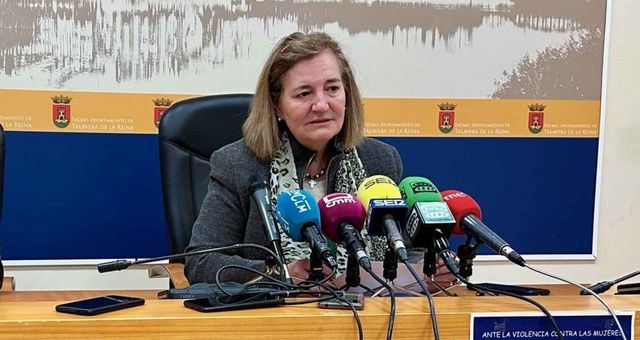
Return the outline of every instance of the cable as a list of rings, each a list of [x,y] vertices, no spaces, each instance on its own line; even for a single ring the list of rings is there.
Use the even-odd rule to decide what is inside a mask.
[[[322,280],[318,282],[322,284],[323,284],[327,282],[333,278],[334,278],[335,275],[337,271],[337,267],[335,268],[333,268],[330,274]],[[307,282],[309,281],[304,281]]]
[[[351,310],[353,314],[356,321],[358,333],[358,338],[359,340],[363,340],[363,329],[359,315],[354,305],[349,301],[339,296],[339,294],[333,290],[329,289],[327,290],[332,293],[333,293],[334,297],[338,300],[346,304]]]
[[[377,281],[389,292],[390,300],[390,307],[389,320],[387,332],[387,340],[391,340],[394,326],[395,315],[396,305],[395,295],[392,288],[369,268],[364,268],[367,273],[368,273]]]
[[[543,271],[539,269],[533,267],[526,263],[525,262],[524,266],[529,269],[533,271],[552,278],[559,280],[577,287],[585,291],[596,298],[607,310],[610,314],[614,320],[621,333],[622,339],[627,340],[626,335],[617,317],[613,311],[607,303],[603,300],[595,293],[591,290],[581,285],[560,277]]]
[[[547,316],[558,335],[558,339],[563,340],[563,336],[554,318],[546,308],[539,303],[526,297],[509,292],[495,289],[489,289],[484,287],[480,287],[468,281],[461,275],[456,262],[452,259],[456,258],[449,249],[444,249],[440,252],[440,256],[451,273],[468,286],[478,291],[489,292],[506,295],[533,304]]]
[[[245,266],[237,265],[227,265],[222,267],[216,272],[215,277],[215,283],[219,290],[224,294],[229,296],[234,294],[227,291],[223,288],[220,279],[220,275],[223,270],[235,268],[238,269],[242,269],[253,273],[271,281],[282,284],[289,288],[294,287],[290,285],[283,281],[274,278],[266,274],[254,269]]]
[[[563,340],[564,339],[561,331],[554,318],[546,308],[536,301],[531,299],[524,296],[501,290],[495,289],[490,289],[485,287],[481,287],[474,284],[465,279],[458,273],[452,273],[459,279],[464,283],[471,288],[476,290],[490,293],[506,295],[514,298],[519,299],[534,305],[544,313],[550,321],[557,334],[559,340]]]
[[[439,340],[439,333],[438,324],[436,316],[435,306],[432,295],[413,267],[411,265],[405,258],[402,261],[420,286],[423,292],[426,296],[429,304],[431,320],[434,336],[434,340]]]
[[[432,295],[438,295],[436,294],[442,293],[446,295],[452,297],[454,297],[459,296],[455,293],[448,290],[458,285],[462,282],[456,278],[456,281],[452,282],[449,282],[449,286],[445,288],[438,281],[433,278],[428,278],[433,285],[437,287],[439,291]]]
[[[359,340],[363,340],[363,329],[360,317],[354,305],[349,301],[343,298],[334,290],[325,285],[322,281],[318,282],[312,281],[306,281],[302,282],[298,285],[292,285],[288,283],[270,276],[264,273],[258,271],[252,268],[238,265],[227,265],[220,268],[216,273],[215,277],[216,281],[215,283],[221,291],[223,293],[227,295],[233,295],[226,291],[222,288],[219,280],[220,278],[220,273],[225,270],[234,268],[246,270],[273,282],[262,282],[262,284],[272,285],[285,288],[294,289],[299,287],[308,288],[316,286],[324,289],[338,300],[346,304],[351,310],[356,321],[358,332]],[[297,291],[296,294],[302,294],[306,293],[313,294],[323,294],[326,292],[306,290],[301,291]],[[287,297],[290,295],[290,291],[283,291],[279,290],[272,293],[272,295],[276,294],[287,293]],[[251,283],[250,285],[257,285],[261,282]],[[394,315],[395,313],[395,301],[394,303]],[[331,273],[334,274],[335,270]],[[313,301],[309,301],[310,304]]]

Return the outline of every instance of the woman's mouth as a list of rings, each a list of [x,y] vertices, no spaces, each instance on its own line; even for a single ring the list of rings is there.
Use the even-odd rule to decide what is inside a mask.
[[[317,119],[312,121],[308,124],[314,125],[312,124],[321,124],[326,123],[331,121],[331,119]]]

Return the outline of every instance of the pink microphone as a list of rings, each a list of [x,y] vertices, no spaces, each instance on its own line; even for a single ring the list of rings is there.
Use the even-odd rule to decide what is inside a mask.
[[[363,268],[371,268],[371,262],[365,251],[365,245],[360,236],[359,231],[363,228],[366,213],[364,208],[360,202],[353,195],[346,193],[333,193],[323,197],[318,201],[321,219],[322,231],[328,238],[337,243],[343,243],[349,254],[354,254],[358,262]]]

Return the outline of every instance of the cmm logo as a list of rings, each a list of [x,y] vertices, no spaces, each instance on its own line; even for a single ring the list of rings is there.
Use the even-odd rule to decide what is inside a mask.
[[[153,100],[152,100],[155,106],[154,107],[154,111],[153,115],[154,119],[154,124],[156,128],[159,128],[160,119],[161,119],[163,114],[166,110],[173,102],[173,100],[166,98],[157,98]]]
[[[356,203],[355,199],[354,198],[351,194],[345,193],[336,193],[334,194],[328,195],[322,198],[323,202],[324,202],[326,207],[329,208],[342,204]]]
[[[53,102],[52,109],[52,120],[54,125],[59,128],[66,128],[70,124],[71,118],[71,107],[70,103],[72,98],[68,96],[58,95],[51,98]]]
[[[547,105],[538,104],[534,104],[528,105],[529,111],[528,127],[530,132],[534,134],[538,134],[542,131],[544,124],[544,112],[543,112]]]
[[[438,124],[439,130],[443,133],[447,134],[451,132],[454,128],[455,114],[455,109],[457,105],[452,103],[444,103],[438,104],[439,110],[439,117]]]

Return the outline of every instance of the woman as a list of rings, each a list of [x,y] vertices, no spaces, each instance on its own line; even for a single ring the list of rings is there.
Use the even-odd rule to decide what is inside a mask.
[[[360,182],[369,175],[382,174],[398,182],[402,173],[402,162],[395,148],[373,139],[363,138],[364,118],[360,94],[351,68],[339,45],[325,33],[294,33],[280,40],[262,69],[248,117],[243,127],[243,139],[222,148],[212,154],[209,190],[192,232],[191,242],[185,251],[191,251],[240,243],[268,244],[257,208],[251,201],[249,190],[253,178],[268,181],[272,200],[282,191],[305,188],[318,197],[330,192],[344,192],[355,193]],[[263,252],[252,248],[236,252],[212,254],[187,259],[185,272],[190,282],[214,282],[217,269],[230,264],[245,266],[264,272],[266,268]],[[285,257],[294,265],[305,266],[305,262],[295,262],[308,258],[310,251],[305,244],[293,242],[285,235],[281,235]],[[246,281],[256,276],[247,271],[233,269],[222,272],[221,280]],[[344,258],[339,255],[340,268],[344,268]]]
[[[398,183],[402,174],[402,162],[396,149],[389,145],[363,136],[364,118],[360,94],[351,67],[339,45],[325,33],[293,33],[280,41],[272,52],[262,70],[247,120],[243,126],[243,139],[228,145],[213,153],[211,157],[210,185],[199,216],[193,227],[191,240],[186,252],[241,243],[268,245],[258,210],[250,198],[249,186],[257,180],[268,181],[273,205],[279,192],[302,188],[308,190],[317,198],[333,192],[346,192],[354,194],[362,180],[371,175],[386,175]],[[214,282],[217,270],[226,265],[239,265],[266,272],[265,253],[255,249],[245,249],[237,252],[219,253],[187,258],[185,272],[190,282]],[[286,235],[281,233],[282,244],[292,277],[305,280],[310,250],[305,243],[294,242]],[[256,274],[240,269],[230,269],[222,272],[221,280],[243,282],[254,278]],[[373,260],[381,260],[385,238],[374,238],[370,249]],[[338,272],[344,271],[346,265],[345,250],[338,246]]]

